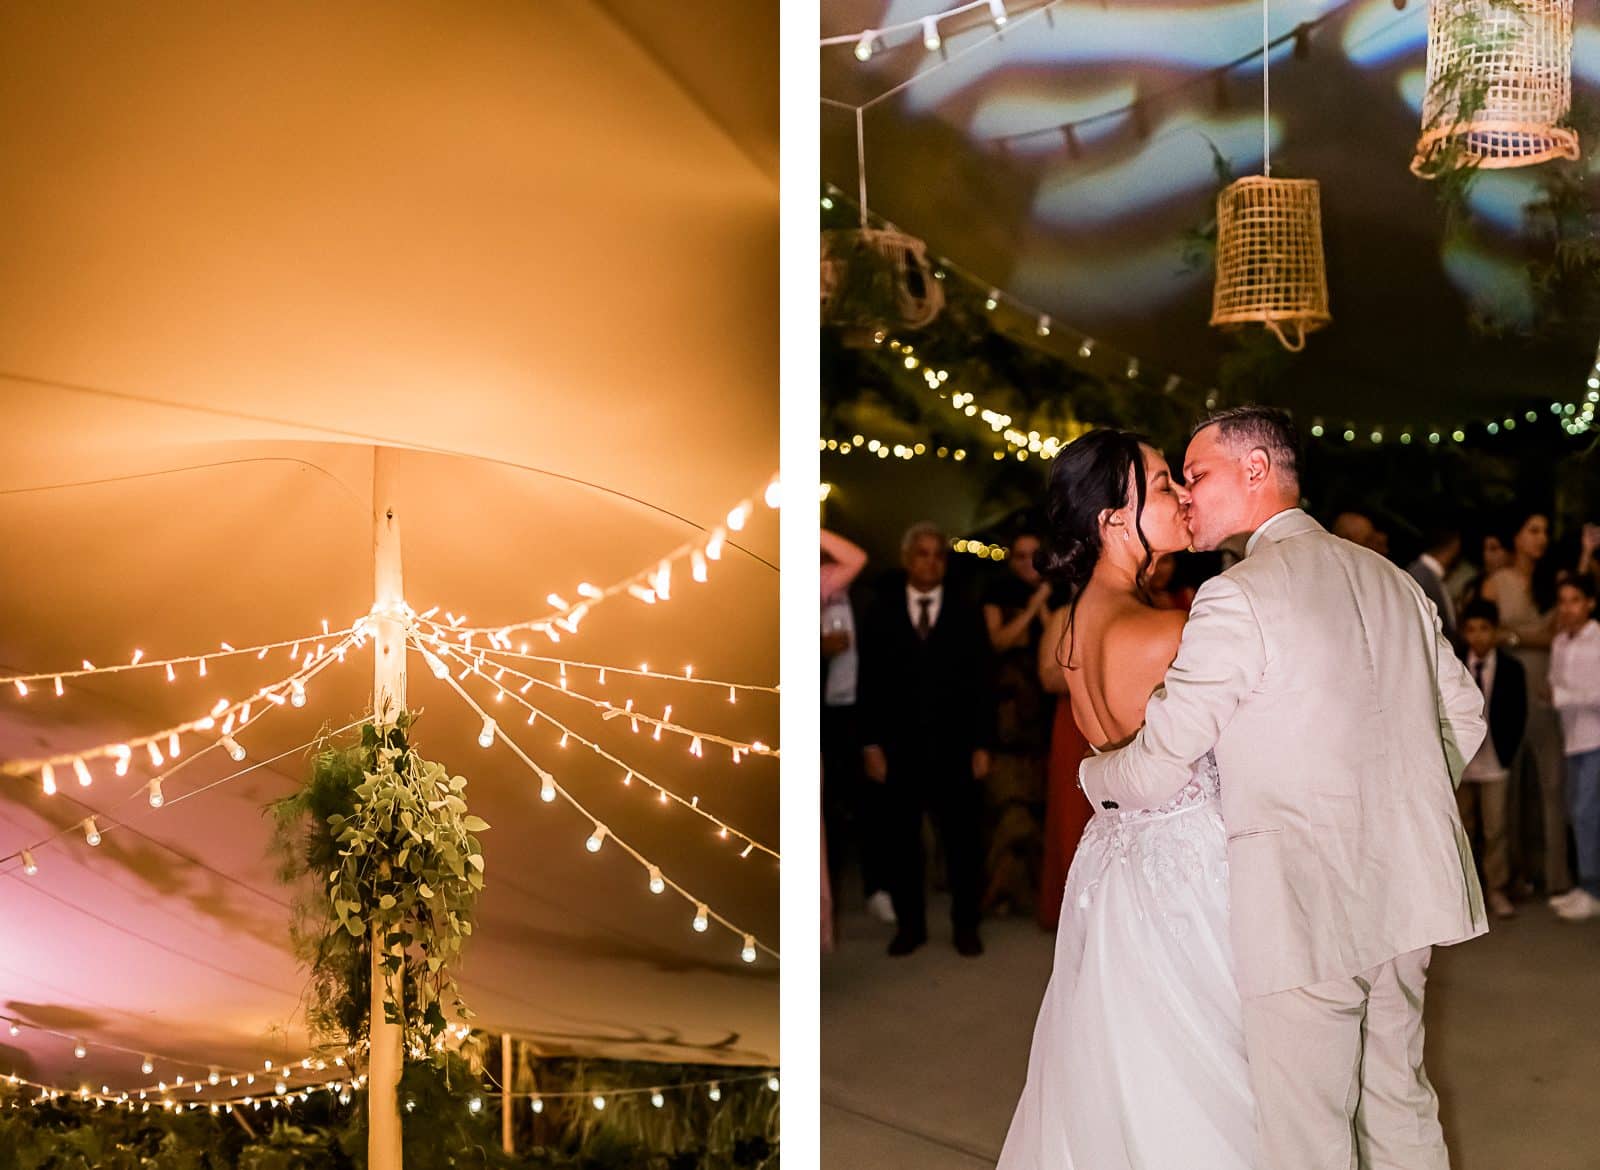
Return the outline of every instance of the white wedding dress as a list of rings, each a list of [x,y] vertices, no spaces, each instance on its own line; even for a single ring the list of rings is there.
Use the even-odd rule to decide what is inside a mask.
[[[1256,1126],[1228,935],[1227,835],[1218,809],[1219,783],[1214,757],[1206,756],[1180,794],[1157,810],[1102,810],[1089,821],[1068,874],[1051,978],[1036,1025],[1026,1082],[1000,1158],[998,1170],[1251,1170]]]

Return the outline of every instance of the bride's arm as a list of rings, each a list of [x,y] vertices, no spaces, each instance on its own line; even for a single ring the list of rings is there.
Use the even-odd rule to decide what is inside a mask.
[[[1255,688],[1265,671],[1265,649],[1257,619],[1242,591],[1228,578],[1219,576],[1207,582],[1197,593],[1175,660],[1147,705],[1145,724],[1127,746],[1084,761],[1080,769],[1081,785],[1095,807],[1156,807],[1176,795],[1189,781],[1194,763],[1213,747],[1242,699]]]

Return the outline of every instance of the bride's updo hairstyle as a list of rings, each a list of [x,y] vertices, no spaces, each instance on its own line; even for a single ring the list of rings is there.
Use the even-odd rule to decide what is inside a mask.
[[[1154,444],[1135,432],[1104,428],[1090,431],[1068,445],[1054,458],[1048,486],[1045,537],[1034,563],[1043,577],[1069,590],[1071,599],[1065,634],[1072,635],[1078,601],[1101,554],[1100,514],[1107,510],[1116,511],[1126,507],[1131,492],[1134,502],[1134,529],[1145,552],[1138,578],[1141,590],[1155,559],[1141,525],[1146,499],[1143,446]],[[1067,659],[1070,663],[1072,647],[1069,643]]]
[[[1105,510],[1118,511],[1127,505],[1131,489],[1135,505],[1135,530],[1145,551],[1145,563],[1140,575],[1141,581],[1153,563],[1153,553],[1141,526],[1146,499],[1143,447],[1152,443],[1140,434],[1116,429],[1095,429],[1067,445],[1054,460],[1049,481],[1045,540],[1036,556],[1036,567],[1044,577],[1071,590],[1074,598],[1086,584],[1101,553],[1100,515]]]

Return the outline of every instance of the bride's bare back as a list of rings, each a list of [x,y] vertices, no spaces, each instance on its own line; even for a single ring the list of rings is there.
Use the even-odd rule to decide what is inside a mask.
[[[1130,740],[1143,724],[1146,704],[1176,655],[1186,616],[1182,611],[1156,609],[1135,596],[1090,579],[1077,606],[1070,633],[1065,632],[1069,609],[1063,607],[1053,618],[1045,640],[1046,669],[1057,671],[1057,682],[1064,680],[1078,727],[1091,743],[1103,749]]]

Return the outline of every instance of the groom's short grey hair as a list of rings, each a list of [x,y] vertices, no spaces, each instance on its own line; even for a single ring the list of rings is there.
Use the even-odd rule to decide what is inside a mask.
[[[1190,437],[1211,426],[1218,427],[1222,441],[1233,451],[1242,454],[1257,447],[1266,451],[1273,466],[1282,477],[1286,487],[1299,491],[1302,441],[1299,431],[1289,412],[1274,407],[1250,404],[1227,409],[1210,414],[1193,428]]]
[[[904,533],[901,543],[901,554],[909,553],[913,548],[918,540],[930,536],[942,546],[947,543],[946,535],[938,525],[929,521],[923,521],[911,525]]]

